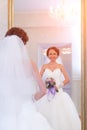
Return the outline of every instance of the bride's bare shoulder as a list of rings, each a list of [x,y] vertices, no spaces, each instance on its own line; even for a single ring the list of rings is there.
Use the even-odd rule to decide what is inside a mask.
[[[47,64],[44,64],[41,68],[40,72],[41,78],[44,72],[47,67]]]
[[[61,64],[57,64],[57,67],[61,69],[62,67],[63,69],[63,65]]]
[[[58,64],[60,68],[61,67],[64,66],[62,64]]]
[[[42,69],[44,69],[45,70],[48,66],[48,64],[44,64],[42,67]]]

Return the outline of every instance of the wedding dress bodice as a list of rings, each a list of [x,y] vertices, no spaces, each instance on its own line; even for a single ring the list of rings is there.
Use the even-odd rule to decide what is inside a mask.
[[[44,73],[43,76],[43,80],[45,83],[46,78],[51,78],[51,77],[55,79],[56,83],[56,85],[59,85],[62,81],[62,73],[60,69],[58,68],[53,71],[48,68],[46,68]]]

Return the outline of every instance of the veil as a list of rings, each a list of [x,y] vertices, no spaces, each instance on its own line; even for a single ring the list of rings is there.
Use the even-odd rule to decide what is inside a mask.
[[[58,58],[56,60],[57,63],[62,64],[63,64],[62,60],[60,56],[58,56]],[[48,57],[45,58],[45,63],[49,63],[50,61]]]
[[[35,93],[37,91],[35,86],[36,80],[33,75],[33,71],[30,59],[28,56],[25,45],[19,37],[15,35],[11,36],[8,36],[1,40],[0,43],[0,107],[1,105],[2,107],[4,102],[5,104],[7,108],[9,105],[6,105],[7,104],[10,102],[12,102],[9,104],[12,104],[13,104],[12,98],[13,100],[13,97],[16,102],[18,102],[18,99],[21,100],[26,98],[28,100],[30,99],[31,101],[31,95]]]
[[[33,104],[34,104],[32,100],[32,93],[33,95],[36,91],[34,87],[35,85],[35,80],[33,76],[33,70],[31,65],[30,60],[27,54],[27,52],[25,46],[20,38],[14,35],[12,36],[8,36],[1,40],[0,43],[0,128],[4,130],[5,129],[14,129],[14,130],[23,128],[28,129],[27,127],[33,129],[32,125],[29,126],[28,121],[33,121],[32,119],[35,119],[39,117],[36,112],[36,114],[35,113],[36,111],[36,109]],[[42,120],[42,125],[40,126],[43,126],[44,120]],[[30,114],[31,114],[33,118],[31,119]],[[39,121],[38,119],[37,122]],[[33,115],[35,114],[35,116]],[[38,127],[39,129],[39,126]]]
[[[4,79],[8,77],[8,78],[21,79],[29,77],[32,75],[32,69],[29,58],[27,54],[25,46],[22,41],[18,36],[14,35],[12,36],[8,36],[4,38],[4,39],[0,41],[0,79],[3,78],[4,78]]]

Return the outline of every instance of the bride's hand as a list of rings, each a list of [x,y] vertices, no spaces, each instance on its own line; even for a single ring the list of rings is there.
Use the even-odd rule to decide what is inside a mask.
[[[32,95],[32,99],[34,103],[35,102],[42,98],[47,92],[48,91],[44,91],[47,89],[43,89],[42,91],[35,93],[37,94]]]
[[[64,85],[64,83],[62,82],[58,85],[58,89],[62,88]]]
[[[32,97],[33,102],[35,102],[44,96],[47,92],[45,91],[41,91],[43,92],[38,92],[34,95]]]

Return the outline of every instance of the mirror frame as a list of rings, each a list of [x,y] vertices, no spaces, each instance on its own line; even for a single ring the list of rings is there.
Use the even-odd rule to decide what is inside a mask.
[[[86,10],[87,1],[85,0],[81,0],[81,10],[82,8],[81,13],[81,20],[82,24],[81,25],[81,40],[82,38],[81,47],[81,107],[82,121],[82,130],[86,130],[87,128],[87,57],[86,59],[87,55],[87,37],[86,39],[87,31],[87,8]]]
[[[13,25],[13,24],[14,18],[13,20],[14,16],[14,0],[8,0],[8,29],[10,29]]]
[[[87,107],[87,86],[86,88],[87,84],[87,68],[86,70],[87,66],[87,57],[86,59],[87,52],[87,48],[86,50],[87,46],[87,40],[86,36],[87,34],[86,30],[87,26],[86,20],[87,22],[87,8],[86,10],[87,1],[85,0],[81,0],[81,125],[82,129],[80,130],[87,130],[87,109],[86,111]],[[11,28],[13,26],[14,16],[14,0],[8,0],[8,28]]]

